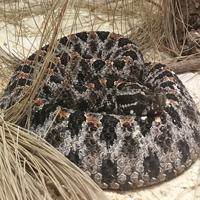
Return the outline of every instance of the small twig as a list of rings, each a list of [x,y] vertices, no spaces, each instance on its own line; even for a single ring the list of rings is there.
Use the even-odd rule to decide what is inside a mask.
[[[200,70],[200,58],[195,58],[197,59],[186,60],[174,63],[168,64],[166,64],[169,69],[173,71],[177,74],[193,71],[197,71]]]

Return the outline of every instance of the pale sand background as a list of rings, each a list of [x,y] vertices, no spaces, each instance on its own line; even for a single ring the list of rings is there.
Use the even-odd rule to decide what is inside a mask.
[[[200,199],[199,174],[200,159],[198,159],[196,163],[184,173],[178,177],[171,180],[162,184],[147,188],[128,192],[105,192],[111,200],[169,200],[185,200]],[[179,76],[183,82],[199,107],[200,109],[200,76],[196,73],[189,73],[180,75]],[[1,47],[7,44],[5,28],[1,28],[3,24],[0,21],[0,45]],[[5,87],[7,83],[6,77],[0,77],[0,85]],[[104,24],[101,28],[101,30],[111,30],[112,32],[112,27],[108,24]],[[34,41],[34,37],[30,37],[28,41],[23,44],[28,49],[30,46],[30,41]],[[15,49],[15,43],[9,43],[11,49]],[[38,17],[38,23],[41,24],[41,19]],[[10,38],[13,41],[15,41],[14,36]],[[35,45],[37,49],[39,42]],[[55,199],[61,199],[56,197],[55,197]],[[9,73],[8,77],[11,75]],[[12,29],[9,30],[12,32]],[[84,16],[88,17],[87,15]],[[30,24],[31,26],[31,19]],[[152,57],[153,60],[153,54]]]

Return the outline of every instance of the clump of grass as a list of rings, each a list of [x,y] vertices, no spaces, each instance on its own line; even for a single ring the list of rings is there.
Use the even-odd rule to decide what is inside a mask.
[[[52,189],[54,194],[63,199],[73,199],[94,200],[107,199],[107,198],[102,191],[88,176],[72,163],[53,147],[48,144],[45,140],[37,138],[37,136],[27,130],[20,127],[14,124],[4,121],[3,115],[1,113],[0,120],[0,162],[1,176],[0,180],[1,186],[0,195],[0,199],[4,200],[17,199],[29,200],[42,199],[52,199],[52,195],[50,195],[50,188]]]

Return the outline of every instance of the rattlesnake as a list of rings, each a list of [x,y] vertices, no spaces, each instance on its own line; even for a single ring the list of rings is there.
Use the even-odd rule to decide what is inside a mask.
[[[200,150],[200,115],[194,102],[184,86],[175,74],[164,65],[159,63],[154,65],[144,62],[143,57],[138,47],[130,40],[114,33],[100,31],[82,32],[58,39],[58,44],[54,51],[54,57],[49,64],[48,70],[43,88],[34,100],[30,122],[30,129],[46,140],[89,175],[102,189],[128,189],[151,185],[173,178],[187,169],[198,157]],[[7,109],[26,93],[33,81],[34,71],[38,74],[50,46],[46,45],[39,51],[38,62],[35,62],[36,52],[17,68],[10,80],[1,101],[1,109]],[[24,126],[22,121],[20,126]]]

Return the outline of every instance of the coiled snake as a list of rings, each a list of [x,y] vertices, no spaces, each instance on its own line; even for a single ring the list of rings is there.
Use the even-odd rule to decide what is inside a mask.
[[[61,38],[54,52],[54,57],[50,62],[44,86],[36,98],[32,109],[30,129],[45,139],[84,171],[101,187],[105,189],[128,189],[151,185],[173,178],[187,169],[198,157],[200,149],[200,115],[194,102],[184,86],[174,73],[169,70],[165,65],[159,64],[153,65],[144,63],[142,54],[136,45],[128,39],[114,33],[99,31],[82,32]],[[26,93],[33,80],[33,73],[36,65],[37,67],[36,74],[38,74],[47,53],[48,45],[41,49],[38,58],[38,62],[34,61],[36,53],[32,55],[16,69],[9,83],[1,100],[1,109],[7,109]]]

